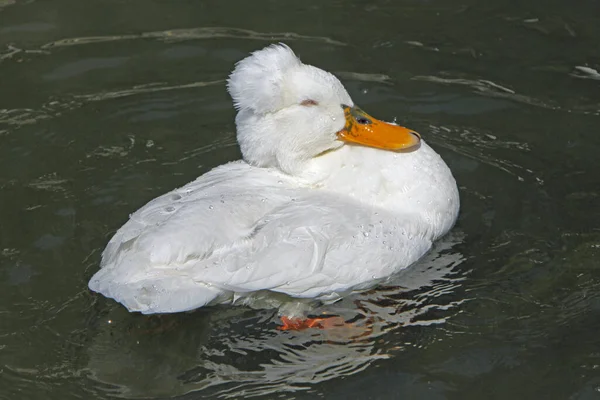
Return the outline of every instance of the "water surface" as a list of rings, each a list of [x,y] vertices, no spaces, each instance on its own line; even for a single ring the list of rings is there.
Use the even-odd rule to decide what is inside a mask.
[[[413,398],[443,399],[520,398],[592,399],[600,397],[600,233],[598,155],[600,148],[600,9],[596,1],[569,2],[533,0],[525,4],[509,1],[302,1],[146,1],[0,0],[0,395],[5,399],[211,398],[372,399]],[[220,307],[160,318],[129,314],[120,305],[88,292],[86,283],[98,267],[101,249],[131,213],[154,197],[183,184],[222,163],[239,158],[234,131],[234,111],[223,84],[234,63],[250,52],[281,40],[291,45],[304,61],[337,73],[359,106],[381,119],[394,120],[419,131],[446,160],[460,185],[462,208],[457,226],[424,260],[375,290],[349,298],[326,309],[357,320],[355,331],[337,332],[278,332],[275,311]]]

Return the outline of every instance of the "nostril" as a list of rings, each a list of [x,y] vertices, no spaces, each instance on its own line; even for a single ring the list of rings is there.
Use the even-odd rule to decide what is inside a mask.
[[[368,119],[363,117],[360,117],[356,119],[357,123],[364,125],[367,125],[371,123],[372,122]]]

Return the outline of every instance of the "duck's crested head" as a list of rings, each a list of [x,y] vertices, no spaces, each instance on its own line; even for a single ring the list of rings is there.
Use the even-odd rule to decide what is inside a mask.
[[[344,87],[335,76],[321,69],[302,63],[292,50],[286,44],[275,44],[254,52],[248,57],[237,63],[235,68],[228,80],[228,89],[234,101],[234,105],[239,111],[248,110],[258,114],[273,113],[288,107],[299,104],[304,101],[311,100],[320,104],[330,102],[352,106],[353,102]]]
[[[255,52],[238,63],[228,80],[228,89],[238,113],[236,118],[237,138],[245,160],[250,164],[262,167],[273,167],[292,175],[300,174],[307,161],[325,152],[339,148],[348,142],[387,149],[400,149],[415,146],[419,141],[418,135],[410,130],[378,121],[369,116],[355,106],[351,98],[339,80],[333,74],[303,63],[286,44],[276,44]]]

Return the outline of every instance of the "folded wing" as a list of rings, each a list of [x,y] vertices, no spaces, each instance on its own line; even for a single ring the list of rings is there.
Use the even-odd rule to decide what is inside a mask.
[[[419,230],[400,217],[364,206],[360,202],[328,193],[294,187],[278,174],[256,169],[241,162],[221,166],[189,184],[152,201],[131,216],[130,220],[115,234],[103,254],[101,270],[90,280],[90,288],[122,303],[130,310],[146,313],[180,312],[219,302],[227,302],[233,297],[261,290],[285,293],[293,297],[316,298],[360,288],[373,280],[382,278],[413,263],[431,247],[430,239],[410,234]]]

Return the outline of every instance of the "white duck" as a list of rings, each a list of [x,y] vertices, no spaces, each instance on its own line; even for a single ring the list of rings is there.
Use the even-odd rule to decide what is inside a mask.
[[[89,282],[90,289],[120,302],[129,310],[146,314],[179,312],[220,303],[246,304],[262,307],[280,307],[285,329],[320,325],[313,320],[299,319],[298,309],[289,305],[303,303],[303,299],[333,301],[348,293],[372,287],[380,280],[414,263],[430,249],[433,241],[448,232],[458,216],[459,197],[455,180],[444,161],[414,131],[374,119],[356,106],[338,79],[330,73],[301,62],[288,46],[273,45],[254,53],[237,64],[228,81],[228,88],[237,109],[237,137],[244,159],[220,166],[182,187],[153,200],[132,215],[130,219],[113,237],[103,252],[101,268]]]

